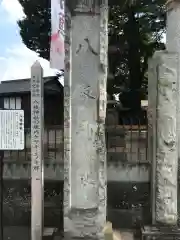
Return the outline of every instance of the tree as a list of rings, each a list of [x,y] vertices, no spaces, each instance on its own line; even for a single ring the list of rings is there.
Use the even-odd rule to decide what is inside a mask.
[[[111,52],[109,58],[109,68],[114,78],[114,79],[108,82],[108,90],[110,94],[120,92],[119,86],[127,91],[121,94],[120,98],[124,105],[132,109],[136,109],[140,108],[140,101],[142,97],[142,89],[145,93],[147,86],[147,72],[148,58],[151,57],[154,51],[164,48],[164,44],[161,42],[162,38],[162,34],[165,30],[165,7],[164,0],[156,0],[152,1],[148,0],[142,0],[138,1],[127,1],[118,6],[114,0],[110,9],[109,44],[112,45],[116,45],[117,51]]]
[[[51,5],[50,7],[51,1],[49,0],[21,0],[19,1],[23,8],[24,12],[26,16],[24,19],[19,21],[18,24],[20,28],[20,33],[23,43],[30,49],[36,52],[42,57],[48,60],[49,60],[50,48],[51,25]]]
[[[110,6],[109,15],[109,72],[111,73],[112,79],[108,81],[108,92],[111,96],[115,93],[121,93],[123,88],[127,91],[121,95],[121,99],[125,105],[129,106],[132,108],[140,108],[141,90],[146,91],[147,81],[146,75],[148,58],[152,55],[155,50],[164,48],[164,46],[161,41],[163,33],[165,29],[165,8],[164,0],[132,0],[130,1],[126,0],[122,1],[114,0],[109,1]],[[50,21],[50,1],[44,0],[19,0],[22,6],[26,15],[26,18],[18,22],[22,39],[26,46],[40,54],[44,58],[49,59],[50,45],[50,30],[51,26]]]

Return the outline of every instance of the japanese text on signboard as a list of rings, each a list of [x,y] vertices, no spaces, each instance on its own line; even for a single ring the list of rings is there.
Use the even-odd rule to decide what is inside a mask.
[[[41,162],[41,150],[40,146],[41,142],[41,121],[40,123],[41,115],[41,96],[40,79],[36,78],[37,79],[32,79],[32,89],[31,87],[32,95],[32,108],[31,121],[32,127],[31,125],[32,143],[32,152],[33,166],[32,166],[34,171],[38,171],[40,170]]]

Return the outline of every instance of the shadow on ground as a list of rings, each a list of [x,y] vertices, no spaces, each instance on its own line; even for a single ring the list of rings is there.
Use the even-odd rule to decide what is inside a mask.
[[[108,185],[108,197],[107,202],[108,204],[107,219],[113,222],[114,227],[129,228],[133,227],[137,219],[140,219],[146,223],[150,222],[149,205],[149,184],[141,183],[132,183],[110,182]],[[3,208],[4,214],[4,226],[30,226],[31,222],[31,192],[30,181],[16,181],[4,181],[4,204]],[[51,182],[45,182],[45,191],[44,226],[63,228],[63,214],[62,210],[63,202],[63,181],[56,181]]]

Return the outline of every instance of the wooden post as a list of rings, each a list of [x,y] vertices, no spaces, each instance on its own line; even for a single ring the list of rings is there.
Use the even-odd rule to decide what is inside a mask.
[[[44,91],[43,74],[43,70],[39,62],[37,60],[33,65],[31,69],[31,200],[31,240],[41,240],[42,238],[43,227],[44,191],[44,165],[43,167],[44,161],[43,151],[44,129]]]

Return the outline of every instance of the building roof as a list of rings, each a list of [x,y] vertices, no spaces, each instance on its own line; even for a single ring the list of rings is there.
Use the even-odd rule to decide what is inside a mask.
[[[0,85],[0,95],[12,94],[19,93],[26,93],[30,92],[30,79],[20,79],[16,80],[2,81]],[[45,90],[48,89],[48,90],[57,91],[58,89],[57,85],[58,87],[59,85],[59,90],[63,87],[59,81],[58,81],[57,77],[51,76],[53,77],[44,77],[44,84]],[[52,86],[55,85],[56,85],[56,88]]]

